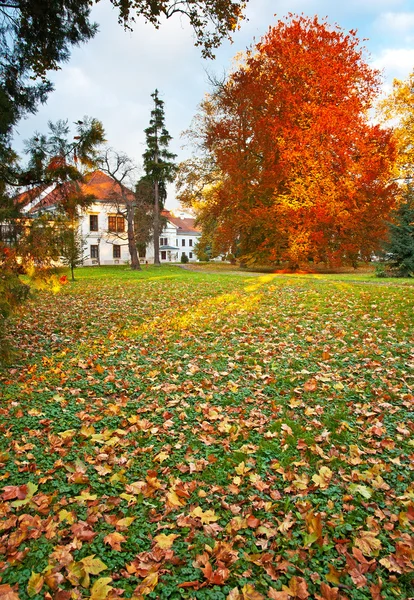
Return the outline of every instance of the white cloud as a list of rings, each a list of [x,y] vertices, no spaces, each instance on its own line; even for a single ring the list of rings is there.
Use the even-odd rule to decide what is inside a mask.
[[[376,56],[372,62],[373,66],[378,69],[383,70],[385,76],[388,83],[394,78],[403,79],[407,78],[414,68],[414,49],[396,48],[388,48],[381,51],[379,55]]]

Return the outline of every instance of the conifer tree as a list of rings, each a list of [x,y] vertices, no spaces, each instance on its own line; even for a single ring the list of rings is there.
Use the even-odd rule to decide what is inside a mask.
[[[154,107],[151,113],[150,123],[149,127],[145,129],[147,148],[143,155],[144,162],[145,178],[151,183],[153,188],[154,210],[154,222],[153,226],[154,244],[154,264],[160,265],[159,253],[160,219],[160,213],[164,206],[167,194],[166,191],[166,184],[174,181],[177,169],[174,160],[177,156],[168,150],[168,146],[172,138],[169,134],[165,126],[164,102],[158,97],[158,89],[151,96],[154,102]]]
[[[390,238],[386,247],[387,255],[387,261],[393,270],[400,276],[407,277],[414,275],[414,186],[408,185],[404,193],[403,199],[395,213],[395,220],[390,226]]]

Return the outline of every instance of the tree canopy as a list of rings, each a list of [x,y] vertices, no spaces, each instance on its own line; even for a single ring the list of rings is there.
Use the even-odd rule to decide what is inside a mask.
[[[406,80],[401,80],[395,79],[393,83],[393,88],[390,94],[380,103],[379,108],[380,115],[384,122],[393,124],[394,135],[397,143],[397,152],[396,171],[395,176],[400,179],[409,180],[414,180],[414,70]]]
[[[354,32],[347,33],[315,18],[291,16],[275,25],[245,57],[243,62],[225,81],[216,83],[212,92],[204,101],[192,132],[201,153],[205,179],[200,182],[188,162],[181,175],[182,197],[188,201],[192,191],[197,193],[196,200],[201,201],[200,221],[217,222],[216,237],[221,245],[251,259],[288,260],[294,264],[309,259],[334,262],[355,261],[360,255],[368,257],[377,246],[386,229],[385,219],[394,203],[393,187],[389,182],[394,152],[391,132],[369,122],[368,111],[379,89],[380,79],[378,72],[369,67]]]

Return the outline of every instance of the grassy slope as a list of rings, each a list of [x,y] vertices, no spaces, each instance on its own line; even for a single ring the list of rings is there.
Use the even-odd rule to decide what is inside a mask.
[[[21,350],[20,363],[3,375],[0,420],[0,475],[4,484],[0,544],[0,586],[15,586],[21,599],[73,589],[74,597],[112,598],[122,589],[124,597],[173,598],[228,598],[244,598],[410,598],[413,587],[413,419],[412,370],[413,288],[404,282],[352,283],[355,277],[267,275],[258,278],[186,272],[173,266],[133,273],[124,268],[79,269],[77,282],[54,296],[43,291],[36,303],[29,304],[15,326],[15,337]],[[91,554],[102,561],[87,569]]]

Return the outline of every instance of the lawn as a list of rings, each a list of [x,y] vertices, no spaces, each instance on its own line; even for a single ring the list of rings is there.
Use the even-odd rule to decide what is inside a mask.
[[[117,267],[79,269],[76,283],[66,285],[56,294],[41,290],[14,322],[12,334],[20,353],[14,364],[0,374],[0,599],[104,600],[117,598],[243,600],[280,599],[406,599],[414,596],[414,467],[413,324],[414,288],[408,280],[375,280],[372,276],[334,275],[299,276],[266,274],[258,277],[185,271],[177,267],[148,268],[138,273]]]

